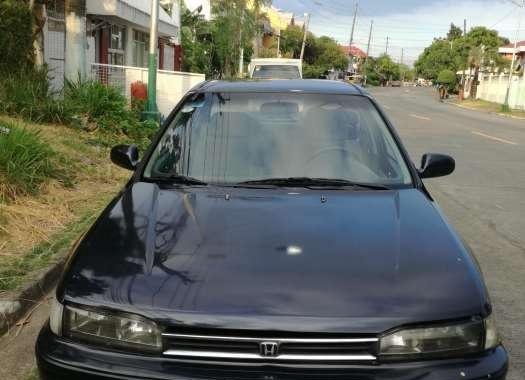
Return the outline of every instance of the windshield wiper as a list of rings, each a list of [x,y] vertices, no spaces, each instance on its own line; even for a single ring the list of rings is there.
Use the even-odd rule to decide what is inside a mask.
[[[171,174],[166,174],[164,175],[159,175],[146,178],[148,181],[157,182],[167,182],[188,185],[195,185],[206,186],[207,184],[206,182],[199,180],[195,178],[183,175]]]
[[[363,188],[375,190],[390,190],[390,188],[384,185],[363,183],[342,179],[319,178],[299,177],[291,177],[287,178],[273,178],[254,180],[246,181],[238,183],[237,185],[270,185],[284,187],[346,187]]]

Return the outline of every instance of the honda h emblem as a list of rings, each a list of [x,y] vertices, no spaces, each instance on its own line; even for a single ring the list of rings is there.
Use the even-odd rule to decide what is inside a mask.
[[[278,347],[279,347],[278,343],[274,342],[263,342],[261,343],[260,344],[260,352],[261,356],[266,357],[276,357],[278,354]]]

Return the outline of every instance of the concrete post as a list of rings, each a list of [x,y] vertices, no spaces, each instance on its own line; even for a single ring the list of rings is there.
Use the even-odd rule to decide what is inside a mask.
[[[125,45],[125,65],[130,66],[134,66],[133,61],[133,56],[134,48],[133,50],[134,40],[134,32],[133,28],[129,25],[128,24],[126,28]]]
[[[79,77],[86,78],[86,49],[87,45],[86,32],[86,19],[85,14],[86,4],[86,0],[65,0],[65,24],[66,28],[65,37],[65,78],[69,80],[76,81]]]

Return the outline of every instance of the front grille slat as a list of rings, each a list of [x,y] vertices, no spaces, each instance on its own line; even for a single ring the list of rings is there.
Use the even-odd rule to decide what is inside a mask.
[[[314,336],[310,335],[306,338],[300,338],[297,333],[288,338],[282,332],[277,338],[261,337],[255,333],[252,335],[244,331],[237,334],[208,334],[187,334],[167,333],[163,334],[166,349],[163,355],[191,360],[220,360],[243,361],[261,361],[310,362],[354,362],[358,361],[367,362],[376,360],[376,352],[378,339],[374,337],[346,337],[336,338],[332,335],[328,336]]]

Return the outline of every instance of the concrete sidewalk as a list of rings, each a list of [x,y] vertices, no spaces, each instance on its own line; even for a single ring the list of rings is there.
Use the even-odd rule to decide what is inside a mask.
[[[50,305],[48,296],[39,303],[35,305],[27,315],[19,321],[19,325],[14,326],[10,329],[9,333],[0,338],[0,357],[2,358],[0,368],[0,379],[5,380],[26,380],[36,366],[34,352],[35,341],[41,328],[46,321],[49,315]],[[23,326],[20,324],[24,322]]]

